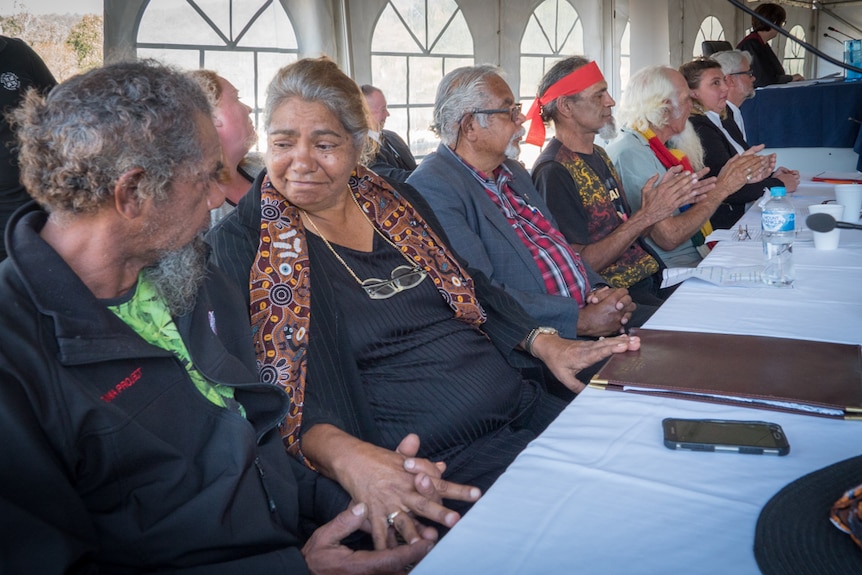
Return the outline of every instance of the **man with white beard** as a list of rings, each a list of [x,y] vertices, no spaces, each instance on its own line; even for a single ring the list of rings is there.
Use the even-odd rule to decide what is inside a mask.
[[[0,529],[4,534],[0,573],[204,573],[215,575],[258,573],[391,573],[419,560],[430,548],[436,535],[424,532],[422,540],[383,551],[353,552],[339,543],[367,519],[365,503],[350,504],[347,493],[286,455],[277,427],[291,407],[287,395],[276,386],[259,383],[247,310],[242,296],[217,268],[209,265],[201,234],[209,227],[209,212],[225,199],[217,184],[224,168],[222,151],[206,98],[198,86],[180,72],[151,62],[132,62],[97,68],[58,85],[45,99],[31,90],[15,113],[22,181],[34,201],[18,210],[7,228],[8,258],[0,264],[0,456]]]
[[[442,140],[437,151],[424,159],[407,181],[425,197],[445,229],[451,247],[513,297],[543,326],[557,331],[565,338],[606,336],[624,331],[636,307],[625,289],[613,288],[587,265],[565,240],[527,172],[517,161],[525,118],[499,68],[487,65],[454,69],[442,79],[436,94],[433,129]],[[588,378],[589,370],[584,370],[578,377]]]
[[[596,63],[579,56],[572,56],[557,63],[546,73],[539,84],[537,97],[528,115],[531,123],[526,143],[543,146],[545,138],[544,122],[553,122],[555,133],[538,158],[532,172],[533,182],[542,194],[566,239],[588,264],[596,270],[614,287],[626,288],[642,314],[647,306],[654,311],[665,298],[660,289],[660,261],[643,239],[654,224],[672,215],[676,209],[695,200],[698,194],[706,193],[712,186],[698,183],[697,175],[678,167],[669,170],[659,183],[657,174],[648,180],[642,190],[644,201],[641,209],[633,214],[622,190],[621,181],[604,149],[593,143],[597,135],[607,141],[617,135],[611,108],[616,104]]]
[[[666,66],[650,66],[635,73],[628,83],[619,112],[623,135],[608,146],[608,154],[613,161],[628,203],[635,215],[641,210],[648,199],[641,194],[657,177],[664,177],[665,173],[680,168],[698,175],[703,173],[703,147],[688,118],[692,107],[691,92],[682,73]],[[764,178],[773,172],[775,157],[755,155],[764,148],[760,144],[729,160],[719,174],[711,174],[705,181],[711,185],[711,189],[699,188],[690,203],[675,210],[672,215],[654,223],[645,237],[666,267],[696,267],[710,250],[704,240],[708,233],[709,219],[725,199],[746,183]]]

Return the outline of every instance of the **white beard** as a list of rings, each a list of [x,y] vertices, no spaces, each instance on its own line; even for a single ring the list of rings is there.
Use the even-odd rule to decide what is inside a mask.
[[[600,138],[607,142],[612,140],[616,138],[618,133],[615,120],[612,116],[607,123],[599,130],[598,134]]]
[[[526,133],[525,128],[521,127],[519,131],[515,134],[514,134],[507,147],[505,151],[505,154],[508,159],[517,160],[520,154],[520,148],[517,142],[518,138],[523,138]]]
[[[686,126],[683,132],[672,137],[667,143],[669,148],[676,148],[682,151],[688,158],[694,170],[698,171],[704,167],[704,151],[700,139],[691,123],[686,120]],[[718,175],[716,174],[707,174],[707,177]]]

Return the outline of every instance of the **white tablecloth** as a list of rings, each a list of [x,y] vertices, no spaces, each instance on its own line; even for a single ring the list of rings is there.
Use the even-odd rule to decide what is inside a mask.
[[[800,476],[862,452],[862,423],[590,389],[584,391],[538,439],[529,445],[484,497],[412,572],[418,575],[497,574],[656,574],[685,573],[718,575],[758,573],[753,551],[754,531],[760,510],[773,494]],[[841,247],[833,252],[815,251],[811,243],[800,242],[793,247],[798,277],[792,289],[718,287],[699,280],[687,280],[646,325],[653,328],[765,335],[862,344],[862,232],[842,230]],[[766,420],[782,424],[792,447],[787,457],[675,451],[663,447],[661,420],[666,417]],[[705,263],[732,266],[762,263],[761,242],[731,242],[720,243]],[[831,186],[809,185],[792,197],[803,223],[807,205],[831,196]],[[755,207],[742,222],[758,227],[759,213]]]
[[[793,255],[797,278],[791,289],[769,287],[719,287],[698,279],[688,279],[667,302],[661,306],[646,326],[659,329],[759,335],[862,344],[862,230],[841,230],[839,247],[832,251],[815,250],[810,230],[804,227],[808,205],[827,199],[834,199],[833,186],[825,184],[806,184],[790,198],[797,212],[797,227],[803,240],[794,242]],[[762,242],[758,241],[721,241],[702,265],[734,267],[763,264]],[[739,223],[753,231],[760,228],[760,209],[754,206]]]

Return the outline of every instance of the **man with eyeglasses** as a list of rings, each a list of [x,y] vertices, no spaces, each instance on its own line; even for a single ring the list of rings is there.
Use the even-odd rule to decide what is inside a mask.
[[[741,112],[740,107],[744,101],[755,97],[756,91],[755,84],[756,78],[751,66],[753,56],[748,51],[734,50],[713,53],[710,58],[720,64],[725,75],[725,81],[728,87],[727,104],[728,115],[732,117],[739,129],[743,140],[747,138],[745,128],[744,119]]]
[[[435,103],[433,129],[442,140],[437,151],[425,158],[407,181],[426,198],[443,226],[454,249],[513,297],[545,328],[558,332],[565,338],[605,336],[622,332],[628,327],[636,307],[625,289],[612,288],[586,264],[560,233],[546,205],[523,166],[517,162],[525,117],[498,68],[488,65],[458,68],[445,76],[438,87]],[[587,368],[578,376],[586,380],[592,371]]]
[[[608,141],[617,135],[612,110],[615,102],[596,63],[579,56],[573,56],[558,62],[545,75],[539,84],[538,95],[530,111],[530,129],[526,142],[542,147],[545,140],[544,122],[553,122],[555,133],[535,163],[532,174],[535,185],[543,195],[562,232],[575,250],[613,286],[628,289],[642,316],[648,315],[661,305],[666,294],[660,291],[660,259],[646,243],[644,237],[655,223],[673,215],[676,209],[692,200],[696,182],[692,174],[676,169],[667,173],[659,184],[657,175],[648,181],[642,191],[644,200],[642,208],[634,213],[629,206],[613,164],[603,149],[593,143],[597,135]]]
[[[712,122],[722,133],[729,146],[726,153],[740,153],[749,147],[746,134],[744,120],[740,108],[743,102],[756,96],[756,76],[751,66],[753,57],[749,52],[738,50],[716,52],[710,56],[711,60],[719,63],[728,89],[726,105],[727,120],[723,120],[712,114],[707,115]],[[800,177],[799,172],[780,165],[771,176],[779,181],[773,181],[770,185],[781,185],[787,188],[788,192],[795,191],[799,185]],[[734,130],[738,127],[739,131]]]

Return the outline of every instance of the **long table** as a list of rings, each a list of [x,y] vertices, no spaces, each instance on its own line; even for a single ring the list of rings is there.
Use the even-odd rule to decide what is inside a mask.
[[[768,149],[797,148],[810,148],[851,149],[858,154],[862,153],[862,80],[838,80],[818,83],[812,85],[808,82],[783,84],[757,89],[755,98],[744,101],[741,108],[745,123],[748,142],[754,144],[764,143]],[[857,169],[862,169],[862,155],[853,158]]]
[[[752,143],[764,143],[769,148],[803,147],[825,147],[852,148],[856,142],[862,120],[862,80],[847,81],[840,80],[810,85],[785,84],[756,89],[755,97],[744,102],[741,107],[746,126],[747,140]]]
[[[587,389],[526,449],[475,506],[413,571],[416,575],[445,574],[631,574],[688,573],[721,575],[759,573],[753,552],[755,525],[761,509],[774,493],[797,478],[832,463],[862,453],[862,423],[674,399]],[[862,344],[862,231],[842,230],[841,244],[835,252],[815,251],[810,241],[799,241],[793,248],[798,277],[792,289],[761,287],[718,287],[696,279],[687,280],[645,326],[649,328],[751,334]],[[791,453],[784,457],[676,451],[663,447],[661,420],[666,417],[766,420],[782,424],[791,444]],[[717,245],[703,265],[743,265],[763,262],[760,242],[723,241]],[[805,184],[791,197],[802,225],[809,205],[834,196],[831,185]],[[753,208],[740,222],[752,228],[759,225],[759,209]]]

